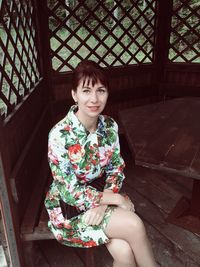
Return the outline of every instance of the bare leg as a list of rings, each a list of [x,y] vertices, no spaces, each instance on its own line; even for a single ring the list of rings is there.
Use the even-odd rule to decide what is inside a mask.
[[[130,246],[132,250],[135,257],[136,262],[139,267],[155,267],[157,266],[155,261],[151,247],[148,239],[146,233],[145,228],[141,220],[135,213],[119,208],[117,208],[112,214],[107,226],[105,230],[106,234],[112,239],[121,239],[127,241]]]
[[[136,264],[132,249],[131,248],[129,244],[125,241],[120,239],[112,239],[110,240],[112,241],[105,245],[112,256],[114,260],[113,265],[113,267],[136,267]]]

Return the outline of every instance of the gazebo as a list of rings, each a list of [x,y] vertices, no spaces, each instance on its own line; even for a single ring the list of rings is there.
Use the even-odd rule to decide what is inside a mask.
[[[12,266],[28,266],[26,262],[27,251],[25,248],[30,241],[53,238],[46,228],[46,215],[42,205],[46,188],[49,182],[49,171],[46,154],[47,150],[47,139],[50,128],[65,115],[72,102],[71,97],[71,77],[74,67],[83,59],[93,59],[108,71],[110,79],[110,90],[109,103],[105,111],[119,121],[119,112],[128,108],[142,107],[148,104],[156,103],[176,98],[191,97],[197,99],[200,95],[200,21],[200,4],[198,0],[126,0],[122,1],[116,0],[97,1],[87,0],[83,1],[73,0],[50,0],[46,1],[32,0],[0,0],[0,7],[0,174],[1,210]],[[125,158],[129,155],[128,146],[125,140],[123,127],[120,127],[120,133],[125,149],[123,153]],[[174,265],[163,265],[162,259],[156,258],[162,267]],[[198,266],[200,259],[198,255],[196,262],[192,266]],[[200,246],[200,240],[195,236],[195,240]],[[187,190],[191,189],[190,181]],[[196,255],[196,249],[191,255]],[[144,173],[148,176],[146,169]]]

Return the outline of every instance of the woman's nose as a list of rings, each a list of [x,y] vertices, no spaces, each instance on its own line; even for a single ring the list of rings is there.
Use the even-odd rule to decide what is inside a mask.
[[[96,103],[98,99],[97,96],[96,92],[92,93],[91,97],[91,101],[95,103],[95,101]]]

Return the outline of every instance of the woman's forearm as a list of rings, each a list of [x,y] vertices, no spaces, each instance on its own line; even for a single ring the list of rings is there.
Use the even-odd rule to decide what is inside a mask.
[[[105,190],[103,193],[103,195],[101,199],[101,204],[104,205],[116,205],[118,206],[122,204],[120,203],[122,203],[124,199],[122,198],[124,197],[117,193],[114,193],[110,190]]]

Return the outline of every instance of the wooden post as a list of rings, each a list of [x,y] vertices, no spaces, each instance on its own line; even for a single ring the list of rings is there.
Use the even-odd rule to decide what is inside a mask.
[[[35,15],[36,21],[37,42],[39,51],[40,61],[42,80],[43,78],[45,86],[43,90],[45,101],[53,99],[52,98],[52,64],[50,54],[50,38],[48,20],[48,16],[47,1],[34,0]]]
[[[20,239],[18,220],[17,219],[14,210],[11,191],[9,181],[9,177],[7,177],[5,170],[5,168],[3,168],[3,156],[4,155],[0,154],[0,198],[2,211],[3,223],[5,231],[5,234],[8,246],[9,254],[12,265],[13,266],[17,267],[21,267],[25,266],[22,250],[22,245]],[[3,146],[3,132],[2,125],[0,125],[0,151],[2,152],[4,151]],[[4,165],[6,165],[6,161],[4,161]],[[5,143],[4,146],[6,145]]]
[[[168,61],[169,46],[170,38],[171,20],[173,8],[173,0],[167,0],[169,1],[162,0],[158,1],[157,18],[156,34],[155,47],[154,61],[155,65],[155,77],[154,79],[159,89],[159,93],[162,98],[164,93],[162,86],[162,85],[165,81],[165,71],[166,65]]]

